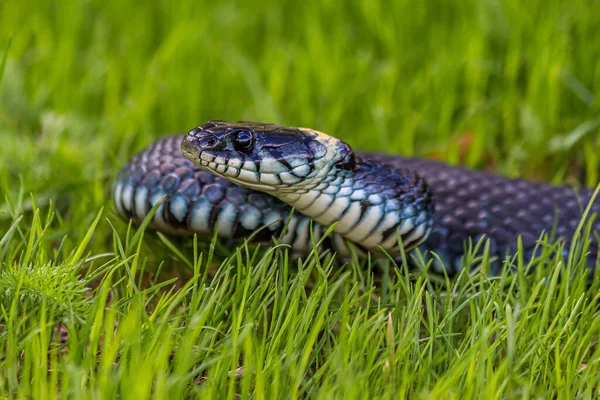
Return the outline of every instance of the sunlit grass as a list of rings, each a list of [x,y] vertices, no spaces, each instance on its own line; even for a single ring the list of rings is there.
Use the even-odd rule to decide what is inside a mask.
[[[450,279],[409,270],[403,265],[344,259],[317,253],[298,261],[282,246],[256,248],[203,238],[181,240],[139,230],[116,217],[109,196],[114,175],[133,153],[163,134],[185,131],[209,119],[255,120],[313,127],[348,141],[355,148],[424,156],[533,179],[596,186],[600,169],[599,125],[600,43],[596,38],[600,19],[600,3],[586,0],[484,1],[326,1],[246,3],[189,1],[119,2],[30,0],[0,4],[0,393],[24,398],[89,397],[164,398],[170,396],[329,398],[405,397],[454,398],[598,396],[599,280],[585,276],[583,255],[576,251],[566,260],[550,251],[561,244],[542,242],[533,262],[516,255],[498,278],[477,272]],[[488,265],[487,258],[472,260],[474,267]]]
[[[54,249],[35,209],[32,221],[19,221],[14,227],[32,226],[26,241],[46,244],[40,247],[23,249],[21,255],[33,268],[13,260],[20,243],[15,240],[3,241],[3,250],[8,256],[0,276],[2,287],[2,371],[0,385],[6,392],[34,398],[53,397],[58,391],[77,396],[136,396],[199,395],[221,397],[225,394],[264,397],[320,395],[324,397],[393,396],[415,394],[443,397],[464,394],[474,397],[560,394],[592,395],[600,383],[597,370],[600,357],[596,345],[600,332],[598,279],[590,280],[575,258],[568,263],[543,251],[531,264],[516,260],[514,270],[490,279],[484,274],[464,274],[444,285],[426,276],[385,262],[391,273],[382,281],[367,262],[341,263],[326,253],[291,262],[284,245],[261,250],[245,245],[232,249],[228,257],[219,261],[214,256],[214,240],[207,252],[197,252],[198,241],[192,240],[191,264],[185,279],[167,279],[153,284],[145,279],[144,232],[134,230],[124,238],[115,230],[112,241],[117,252],[85,257],[85,243],[69,252],[60,248],[55,258],[63,261],[48,268],[48,251]],[[57,223],[49,217],[48,228]],[[87,233],[94,234],[95,222]]]

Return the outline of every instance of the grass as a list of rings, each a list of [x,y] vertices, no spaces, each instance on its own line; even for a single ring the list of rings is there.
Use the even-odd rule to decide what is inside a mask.
[[[598,279],[588,284],[580,255],[565,259],[551,256],[547,247],[561,245],[542,241],[538,258],[529,263],[518,255],[508,263],[519,271],[492,278],[483,273],[465,274],[451,280],[407,270],[406,266],[355,260],[345,262],[325,253],[293,260],[284,247],[233,246],[207,238],[179,240],[132,228],[117,217],[109,199],[112,177],[134,152],[168,132],[183,132],[208,119],[249,119],[313,127],[344,139],[355,148],[413,154],[548,182],[598,185],[600,168],[600,82],[599,1],[534,0],[396,1],[215,2],[193,1],[71,1],[28,0],[0,3],[0,355],[0,392],[7,397],[36,398],[154,398],[193,396],[274,398],[410,397],[429,398],[597,397],[600,381],[598,373],[600,327]]]

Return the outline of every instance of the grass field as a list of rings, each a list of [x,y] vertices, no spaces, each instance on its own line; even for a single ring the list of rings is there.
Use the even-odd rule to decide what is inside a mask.
[[[515,257],[519,273],[490,278],[479,272],[449,280],[408,271],[405,265],[376,265],[356,260],[345,264],[329,256],[291,260],[285,248],[232,247],[209,238],[183,241],[137,230],[116,216],[109,196],[113,177],[133,153],[167,132],[184,132],[208,119],[253,120],[311,127],[330,133],[361,149],[418,155],[507,174],[558,183],[598,184],[600,168],[600,1],[588,0],[339,1],[329,0],[241,2],[184,0],[176,1],[0,1],[0,396],[28,398],[157,398],[189,396],[277,398],[552,398],[597,397],[600,389],[600,282],[588,286],[578,257],[563,260],[543,254],[531,264]]]

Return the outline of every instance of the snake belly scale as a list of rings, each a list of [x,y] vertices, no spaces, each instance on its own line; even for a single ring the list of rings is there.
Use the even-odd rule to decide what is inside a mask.
[[[220,237],[236,239],[246,237],[262,227],[253,239],[266,242],[279,235],[287,221],[283,239],[295,252],[305,253],[312,249],[310,226],[317,241],[329,226],[335,222],[334,233],[327,238],[323,245],[342,255],[348,255],[348,240],[363,253],[384,251],[392,255],[400,254],[398,237],[407,251],[416,247],[425,252],[435,252],[442,262],[433,262],[434,271],[452,274],[460,271],[467,241],[488,238],[490,254],[501,258],[516,251],[519,236],[526,254],[531,256],[542,233],[554,232],[556,237],[569,242],[581,219],[583,211],[592,198],[593,191],[526,181],[422,159],[375,153],[355,152],[343,141],[315,130],[250,122],[210,121],[193,129],[186,135],[172,135],[161,138],[134,156],[119,173],[113,187],[113,199],[119,215],[139,223],[162,197],[166,197],[150,222],[151,229],[177,235],[213,234],[218,220],[218,233]],[[598,253],[598,243],[590,243],[590,263],[594,264]],[[591,207],[591,213],[600,213],[600,200],[595,200]],[[600,232],[600,223],[596,220],[592,228]]]

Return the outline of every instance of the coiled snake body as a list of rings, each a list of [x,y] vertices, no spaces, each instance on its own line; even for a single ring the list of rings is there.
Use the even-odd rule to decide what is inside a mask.
[[[263,226],[254,239],[267,242],[279,234],[290,217],[283,239],[295,252],[308,252],[312,247],[309,230],[313,219],[314,236],[319,239],[327,227],[335,223],[334,234],[326,239],[325,245],[342,254],[348,254],[348,240],[361,252],[386,252],[394,256],[400,253],[400,241],[407,251],[418,246],[424,251],[435,252],[441,261],[433,264],[438,273],[443,267],[450,275],[460,270],[466,242],[476,242],[483,237],[489,239],[489,252],[500,259],[516,250],[519,236],[526,254],[531,255],[542,232],[552,233],[569,242],[593,193],[590,189],[577,190],[521,180],[420,159],[372,153],[354,152],[346,143],[317,131],[304,128],[290,128],[262,123],[210,121],[184,135],[177,135],[161,138],[133,157],[118,175],[113,188],[113,198],[118,213],[139,223],[161,198],[166,197],[148,226],[153,229],[173,234],[212,234],[218,220],[218,235],[229,238],[244,238]],[[590,260],[596,260],[598,245],[592,242]],[[594,200],[591,213],[600,213],[600,200]],[[593,228],[600,231],[600,223],[594,222]]]

